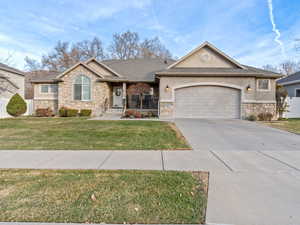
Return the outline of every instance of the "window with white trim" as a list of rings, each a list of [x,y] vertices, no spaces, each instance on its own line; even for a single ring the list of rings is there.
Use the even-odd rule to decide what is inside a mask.
[[[259,79],[257,82],[257,89],[259,90],[266,91],[270,90],[270,80],[268,79]]]
[[[295,97],[300,97],[300,89],[296,89]]]
[[[57,93],[58,91],[58,85],[56,84],[44,84],[42,85],[41,86],[41,93]]]
[[[74,100],[88,101],[91,100],[91,79],[88,77],[84,75],[80,75],[78,76],[77,76],[74,82]]]

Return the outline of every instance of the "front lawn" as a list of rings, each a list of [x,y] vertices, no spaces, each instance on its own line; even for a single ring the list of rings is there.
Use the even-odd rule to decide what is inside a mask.
[[[289,119],[287,120],[282,121],[268,122],[263,123],[267,125],[268,125],[272,127],[284,130],[295,133],[300,134],[300,119]]]
[[[109,223],[113,224],[134,223],[146,224],[157,223],[181,224],[204,223],[207,199],[208,174],[199,172],[149,171],[115,171],[77,170],[0,170],[0,221],[7,222],[36,222],[87,223]]]
[[[165,122],[153,121],[102,121],[88,120],[85,118],[39,118],[29,117],[27,118],[5,119],[0,119],[0,149],[39,150],[142,150],[181,149],[188,149],[189,147],[185,140],[173,124]]]

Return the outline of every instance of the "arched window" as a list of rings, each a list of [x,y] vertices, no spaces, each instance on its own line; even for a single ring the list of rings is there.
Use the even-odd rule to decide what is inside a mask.
[[[91,100],[91,79],[88,77],[84,75],[80,75],[76,77],[74,84],[74,100],[78,100],[87,101]]]

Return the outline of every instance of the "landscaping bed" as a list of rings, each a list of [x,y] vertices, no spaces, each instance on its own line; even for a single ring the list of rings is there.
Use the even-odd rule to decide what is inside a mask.
[[[270,122],[264,122],[264,124],[265,124],[272,127],[288,131],[294,133],[300,134],[300,119],[288,119],[286,120]]]
[[[0,170],[0,222],[41,222],[82,223],[105,223],[120,224],[127,223],[154,224],[167,223],[182,224],[205,223],[205,215],[207,202],[208,180],[208,173],[204,172],[147,171],[124,171],[70,170]]]
[[[33,150],[170,150],[177,149],[181,150],[190,148],[182,134],[176,129],[174,124],[166,122],[154,121],[104,121],[88,120],[85,118],[52,118],[22,117],[24,118],[0,119],[0,149]]]

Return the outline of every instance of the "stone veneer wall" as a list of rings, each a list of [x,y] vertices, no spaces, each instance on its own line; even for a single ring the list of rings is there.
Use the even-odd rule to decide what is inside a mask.
[[[260,113],[265,112],[269,112],[273,114],[275,116],[272,118],[276,119],[276,103],[242,103],[241,108],[241,117],[242,119],[246,119],[248,116],[253,115],[257,116]],[[174,103],[172,102],[160,102],[160,117],[163,118],[172,118],[174,114]]]
[[[62,82],[59,83],[58,98],[58,108],[65,107],[72,108],[80,110],[81,109],[92,109],[92,116],[98,116],[102,114],[106,110],[109,105],[110,98],[109,97],[109,92],[110,88],[107,82],[99,82],[95,81],[100,78],[93,73],[82,66],[79,66],[62,77]],[[91,101],[86,101],[74,100],[73,87],[74,81],[78,75],[83,75],[88,76],[91,80]]]
[[[242,118],[245,119],[249,116],[251,115],[255,115],[256,116],[261,113],[266,112],[272,113],[275,116],[273,117],[275,120],[276,116],[276,103],[242,103]]]
[[[52,109],[52,110],[56,115],[58,111],[58,100],[43,100],[35,99],[34,102],[34,111],[35,113],[36,109],[43,108],[48,108]]]
[[[159,105],[159,109],[160,115],[159,113],[160,118],[171,118],[173,117],[174,109],[174,103],[172,102],[160,102]]]

